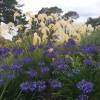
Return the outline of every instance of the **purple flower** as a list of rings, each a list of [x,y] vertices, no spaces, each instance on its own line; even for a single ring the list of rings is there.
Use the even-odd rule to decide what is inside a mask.
[[[35,82],[31,82],[30,85],[29,89],[32,93],[37,87],[37,83]]]
[[[55,55],[54,51],[50,52],[48,51],[44,51],[44,53],[43,54],[49,58],[54,58],[55,56]]]
[[[82,46],[81,48],[84,52],[89,53],[96,53],[98,50],[96,46],[94,45],[84,45],[86,46]]]
[[[56,80],[52,80],[51,79],[50,84],[53,89],[58,89],[62,87],[62,85],[60,81]]]
[[[38,48],[43,48],[43,46],[44,45],[40,44],[39,43]]]
[[[85,80],[80,80],[82,81],[79,81],[76,85],[79,90],[83,91],[83,93],[89,93],[93,91],[93,83],[89,82]]]
[[[30,86],[29,82],[24,82],[20,84],[20,87],[22,91],[28,91],[30,87]]]
[[[91,65],[93,63],[92,59],[88,58],[85,58],[83,61],[84,64],[87,65]]]
[[[44,74],[48,72],[49,70],[49,68],[47,67],[42,67],[41,70],[42,73]]]
[[[76,45],[76,43],[74,39],[70,38],[67,43],[65,43],[64,47],[67,48],[68,47],[72,47]]]
[[[64,59],[57,59],[59,60],[55,60],[52,64],[54,67],[55,68],[59,69],[57,70],[62,70],[63,71],[68,69],[67,63],[66,65]]]
[[[0,56],[2,57],[6,55],[7,55],[7,54],[9,51],[9,49],[7,48],[0,48]]]
[[[18,47],[14,47],[16,48],[12,48],[12,53],[13,51],[14,55],[19,55],[23,53],[23,49]]]
[[[29,51],[32,52],[35,50],[35,46],[34,45],[30,45],[29,47]]]
[[[68,68],[69,67],[65,64],[61,64],[57,66],[58,69],[64,71],[66,71]]]
[[[8,65],[3,65],[2,64],[1,69],[5,70],[9,70],[10,68],[10,66]]]
[[[31,63],[32,62],[32,58],[31,57],[27,57],[23,59],[23,62],[26,63]]]
[[[64,64],[64,59],[57,59],[59,60],[55,60],[52,64],[52,65],[57,66]]]
[[[37,83],[33,81],[34,82],[29,82],[25,81],[27,82],[22,82],[20,85],[21,90],[24,91],[29,91],[29,89],[32,93],[37,87]]]
[[[46,86],[45,81],[38,81],[37,84],[38,91],[41,92],[46,89]]]
[[[31,77],[36,77],[38,74],[36,70],[29,69],[26,73]]]
[[[52,41],[49,40],[46,45],[45,48],[48,49],[53,47],[53,45]]]
[[[22,67],[22,65],[16,64],[12,64],[11,67],[12,70],[20,70]]]

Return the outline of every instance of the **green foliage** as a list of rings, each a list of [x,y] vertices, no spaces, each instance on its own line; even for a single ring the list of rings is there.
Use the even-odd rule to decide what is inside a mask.
[[[85,23],[87,24],[91,24],[94,28],[99,25],[100,25],[100,17],[94,18],[90,18],[92,17],[88,18],[87,22]]]
[[[58,14],[62,13],[62,9],[59,8],[55,6],[55,7],[46,8],[42,8],[38,13],[38,14],[47,13],[45,14],[49,15],[53,13],[54,14],[58,13]]]
[[[77,12],[73,11],[70,11],[66,13],[63,15],[64,20],[65,19],[75,19],[79,18],[79,14]]]
[[[0,3],[0,22],[6,22],[4,23],[15,22],[13,23],[18,25],[19,24],[26,24],[27,21],[25,21],[26,19],[25,15],[22,15],[22,13],[20,9],[19,10],[17,6],[19,5],[19,9],[20,7],[20,6],[16,0],[3,0],[3,3]],[[17,20],[14,20],[14,13],[17,12],[21,15],[17,17]]]
[[[84,44],[93,44],[100,45],[100,29],[98,27],[91,35],[86,37],[87,36],[82,36],[82,38],[81,43]]]

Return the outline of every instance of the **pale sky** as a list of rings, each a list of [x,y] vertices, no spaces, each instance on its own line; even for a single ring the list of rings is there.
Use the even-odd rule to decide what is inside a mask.
[[[100,0],[19,0],[20,2],[24,4],[23,10],[24,12],[29,11],[33,11],[31,12],[36,13],[43,7],[49,7],[58,6],[60,9],[61,7],[64,12],[73,11],[77,11],[81,17],[80,16],[80,20],[83,20],[89,17],[89,16],[93,17],[100,16]]]

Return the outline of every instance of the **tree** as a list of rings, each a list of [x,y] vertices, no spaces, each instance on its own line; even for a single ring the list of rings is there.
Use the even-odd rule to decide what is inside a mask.
[[[59,8],[55,6],[55,7],[46,8],[42,8],[38,13],[38,14],[47,13],[45,14],[50,15],[52,13],[57,14],[55,13],[59,14],[63,12],[62,9]]]
[[[20,7],[23,5],[19,5],[17,1],[15,0],[1,0],[0,3],[0,22],[4,22],[7,23],[12,22],[16,23],[18,22],[14,21],[14,14],[16,11],[21,14],[21,12],[18,8],[17,10],[17,6]],[[19,22],[23,21],[24,20],[25,20],[21,15],[20,18],[17,19],[21,20]]]
[[[79,14],[75,11],[70,11],[66,13],[63,15],[63,18],[68,19],[66,20],[71,19],[75,19],[79,18]]]
[[[100,17],[96,18],[91,18],[90,16],[87,20],[86,24],[88,25],[89,24],[93,25],[91,26],[95,28],[96,26],[100,25]]]

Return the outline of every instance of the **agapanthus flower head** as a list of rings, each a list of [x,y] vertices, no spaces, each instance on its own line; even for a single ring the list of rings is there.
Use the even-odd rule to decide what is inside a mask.
[[[68,42],[66,42],[64,46],[65,48],[72,47],[76,45],[76,41],[74,39],[70,38],[69,40],[68,38]]]
[[[37,87],[39,92],[41,92],[46,89],[46,85],[45,81],[39,80],[37,83]]]
[[[27,82],[22,82],[20,85],[20,89],[23,91],[28,91],[30,87],[30,86],[29,82],[25,81]]]
[[[98,50],[96,46],[94,45],[83,45],[85,46],[81,46],[81,48],[84,52],[89,53],[96,53]]]
[[[27,82],[22,82],[20,85],[20,89],[25,92],[27,91],[31,91],[32,93],[37,87],[37,83],[34,81],[30,82],[26,81]]]
[[[55,60],[52,64],[52,65],[56,66],[64,64],[64,59],[59,59]]]
[[[22,65],[18,64],[12,64],[11,67],[12,70],[20,70],[22,67]]]
[[[10,49],[6,48],[1,47],[0,50],[0,56],[2,57],[6,55],[9,51],[9,50]]]
[[[36,70],[30,69],[29,70],[25,72],[31,77],[36,77],[38,74]]]
[[[85,65],[89,65],[93,64],[93,60],[89,58],[85,58],[83,61],[83,62]]]
[[[42,73],[44,74],[48,72],[49,70],[49,68],[47,67],[42,67],[41,70]]]
[[[23,58],[23,61],[25,64],[30,63],[32,62],[32,58],[30,57],[25,57],[27,58]]]
[[[60,81],[56,80],[50,80],[50,84],[51,88],[56,89],[58,89],[62,87],[62,85]]]
[[[61,71],[66,71],[68,69],[68,65],[66,64],[61,64],[57,66],[57,70],[58,69]]]
[[[23,53],[23,49],[19,47],[16,47],[12,48],[12,53],[15,55],[19,55]]]
[[[56,56],[54,50],[53,52],[45,51],[44,50],[43,55],[48,57],[49,58],[54,58]]]
[[[4,65],[2,65],[1,68],[2,70],[6,70],[5,71],[10,69],[10,66],[6,64]]]
[[[89,93],[93,91],[93,83],[91,82],[89,82],[85,80],[82,80],[80,81],[76,84],[77,88],[83,92],[84,93]]]

